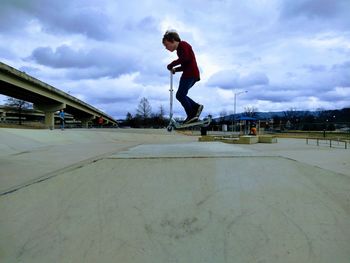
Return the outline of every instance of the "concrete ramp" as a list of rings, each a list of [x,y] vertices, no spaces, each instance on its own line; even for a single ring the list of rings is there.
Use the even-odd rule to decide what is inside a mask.
[[[266,153],[242,146],[219,143],[202,143],[198,142],[174,143],[142,144],[106,157],[1,197],[0,202],[0,262],[124,262],[131,263],[198,262],[218,263],[231,262],[269,262],[348,263],[350,258],[350,177],[276,155]]]

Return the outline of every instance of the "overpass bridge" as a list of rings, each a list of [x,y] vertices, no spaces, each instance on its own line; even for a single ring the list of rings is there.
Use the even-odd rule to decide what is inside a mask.
[[[62,109],[74,116],[74,118],[81,121],[84,127],[88,127],[89,122],[101,116],[105,122],[113,125],[117,125],[117,121],[113,118],[105,113],[82,101],[66,93],[20,71],[1,62],[0,63],[0,94],[33,103],[35,109],[45,112],[45,126],[50,129],[54,129],[54,113]]]

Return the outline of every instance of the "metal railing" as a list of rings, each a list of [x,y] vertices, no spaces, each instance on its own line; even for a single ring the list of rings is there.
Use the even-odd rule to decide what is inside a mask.
[[[332,139],[318,138],[306,138],[306,144],[315,144],[318,146],[328,146],[331,148],[343,148],[347,149],[348,145],[348,142],[345,140]]]

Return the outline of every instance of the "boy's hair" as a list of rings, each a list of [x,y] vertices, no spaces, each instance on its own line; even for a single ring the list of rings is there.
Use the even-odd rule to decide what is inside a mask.
[[[180,42],[181,40],[177,32],[173,30],[169,30],[167,31],[166,31],[163,37],[162,43],[163,42],[164,44],[165,40],[166,40],[170,42],[174,42],[175,41]]]

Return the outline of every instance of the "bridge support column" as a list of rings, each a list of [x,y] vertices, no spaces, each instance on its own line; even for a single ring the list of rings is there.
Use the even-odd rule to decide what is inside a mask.
[[[54,130],[54,114],[55,112],[65,108],[67,104],[63,103],[57,103],[59,104],[49,105],[42,105],[34,104],[34,109],[42,111],[45,113],[45,127],[52,130],[53,128]]]
[[[54,128],[54,112],[50,112],[46,111],[45,114],[45,127],[50,129],[53,130]]]
[[[89,117],[87,118],[81,118],[80,121],[81,119],[82,128],[89,128],[89,124],[93,119],[95,117]]]

